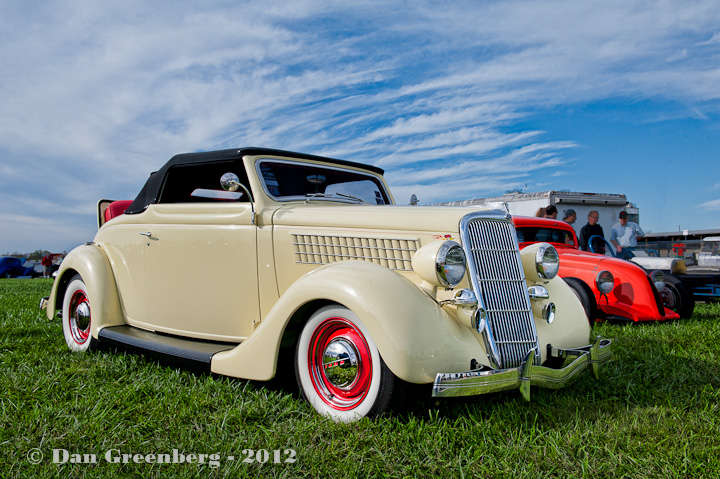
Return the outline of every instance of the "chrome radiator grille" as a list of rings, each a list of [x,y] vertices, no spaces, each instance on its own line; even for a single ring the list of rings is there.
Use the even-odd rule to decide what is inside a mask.
[[[472,284],[487,314],[486,340],[489,344],[491,357],[499,368],[519,367],[527,354],[532,348],[536,350],[536,364],[541,361],[536,332],[525,278],[521,263],[515,228],[503,215],[496,218],[475,214],[464,219],[461,233],[468,260]]]

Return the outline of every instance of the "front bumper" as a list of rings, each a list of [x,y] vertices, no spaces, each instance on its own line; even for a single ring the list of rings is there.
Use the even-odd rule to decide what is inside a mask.
[[[535,350],[530,351],[520,367],[501,370],[479,371],[480,370],[457,373],[437,373],[433,388],[432,397],[453,397],[479,395],[514,389],[519,389],[526,400],[530,401],[530,385],[556,389],[560,388],[587,368],[591,367],[596,378],[599,378],[599,365],[610,360],[612,356],[611,340],[598,337],[591,345],[573,349],[558,349],[558,357],[567,358],[574,358],[571,362],[561,369],[533,365]]]

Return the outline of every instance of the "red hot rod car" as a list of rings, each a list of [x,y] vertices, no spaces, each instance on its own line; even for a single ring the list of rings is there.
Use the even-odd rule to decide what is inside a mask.
[[[609,320],[638,322],[643,321],[661,321],[681,318],[677,313],[665,307],[660,292],[665,289],[665,280],[661,271],[654,271],[649,274],[640,267],[633,263],[599,254],[579,250],[578,239],[572,226],[562,221],[542,218],[517,216],[512,218],[516,227],[519,245],[521,249],[534,243],[543,242],[552,244],[556,249],[560,257],[559,275],[573,289],[583,305],[591,322]]]

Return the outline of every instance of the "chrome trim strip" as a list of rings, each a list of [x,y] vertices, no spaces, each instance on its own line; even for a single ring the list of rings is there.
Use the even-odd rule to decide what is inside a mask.
[[[478,395],[514,389],[520,389],[526,400],[530,401],[530,385],[554,389],[561,388],[586,369],[590,368],[597,379],[599,378],[599,365],[608,362],[612,357],[612,340],[597,337],[593,344],[578,348],[558,351],[558,357],[572,357],[576,358],[560,370],[532,364],[536,352],[532,349],[526,356],[521,366],[508,369],[485,371],[478,370],[456,373],[440,373],[436,375],[432,393],[432,397],[454,397]]]

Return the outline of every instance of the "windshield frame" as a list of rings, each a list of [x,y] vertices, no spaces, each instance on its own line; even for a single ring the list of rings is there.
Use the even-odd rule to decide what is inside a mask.
[[[259,157],[255,163],[255,168],[259,182],[265,194],[274,201],[281,202],[304,201],[302,202],[315,201],[321,201],[338,202],[346,204],[369,204],[375,206],[391,205],[393,202],[392,197],[382,177],[378,175],[365,171],[325,164],[320,162],[316,163],[312,161],[300,161],[267,157]],[[302,166],[315,167],[319,169],[351,173],[358,176],[365,177],[377,185],[385,203],[381,204],[360,202],[356,199],[351,197],[332,194],[328,196],[323,196],[323,194],[316,196],[301,195],[287,196],[277,196],[271,193],[266,183],[266,179],[262,171],[262,165],[266,163],[298,165]]]

